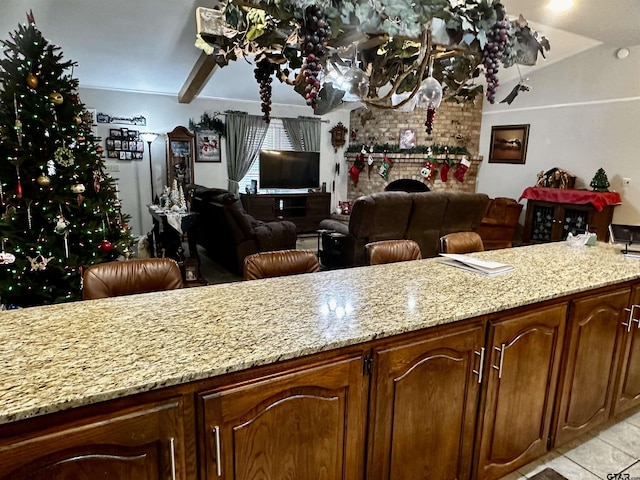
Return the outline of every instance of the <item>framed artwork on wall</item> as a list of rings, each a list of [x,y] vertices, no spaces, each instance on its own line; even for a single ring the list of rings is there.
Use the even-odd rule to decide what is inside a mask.
[[[529,124],[517,125],[492,126],[491,141],[489,159],[489,163],[498,163],[525,164],[529,132]]]
[[[416,146],[416,129],[401,129],[400,132],[399,149],[408,149],[412,148]]]
[[[195,158],[196,162],[221,162],[220,143],[220,136],[217,132],[206,130],[200,130],[196,132],[196,156]]]

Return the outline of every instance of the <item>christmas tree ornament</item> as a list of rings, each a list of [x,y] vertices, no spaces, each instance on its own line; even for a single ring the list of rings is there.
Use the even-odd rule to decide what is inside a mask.
[[[61,214],[56,217],[56,223],[54,228],[54,232],[59,235],[61,235],[65,234],[70,224],[70,223],[67,219],[66,221],[65,217]]]
[[[19,167],[17,164],[16,166],[17,182],[15,190],[15,194],[18,199],[22,199],[23,193],[21,182]]]
[[[49,96],[50,101],[55,105],[60,105],[62,104],[64,99],[63,98],[62,94],[58,92],[52,92]]]
[[[601,192],[607,192],[610,185],[606,174],[603,168],[599,168],[597,171],[590,184],[594,191]]]
[[[113,246],[111,242],[105,239],[99,244],[98,248],[103,251],[107,251],[106,252],[113,250]]]
[[[385,180],[388,180],[389,171],[391,168],[393,164],[392,160],[388,158],[388,157],[385,151],[382,163],[380,167],[379,173],[381,177]]]
[[[101,185],[102,177],[100,170],[94,170],[93,173],[93,186],[96,193],[99,193]]]
[[[50,177],[43,173],[42,172],[38,178],[37,177],[37,182],[40,186],[47,187],[51,184],[51,181]]]
[[[27,75],[26,82],[27,84],[30,88],[35,89],[38,87],[38,79],[34,74],[30,73]]]
[[[6,265],[11,264],[15,262],[16,258],[12,253],[6,252],[5,251],[5,241],[8,239],[2,239],[2,250],[0,253],[0,265]]]
[[[60,165],[64,167],[68,167],[74,164],[75,159],[73,153],[70,149],[63,147],[59,147],[54,153],[54,158],[56,162]]]
[[[55,258],[53,256],[46,258],[39,254],[34,258],[29,256],[25,257],[30,261],[31,265],[31,271],[41,271],[46,270],[49,262]]]
[[[74,118],[74,120],[77,125],[81,125],[82,121],[82,118],[78,115],[77,114]]]
[[[31,207],[33,202],[31,199],[27,204],[27,221],[29,230],[33,229],[32,228],[32,214]]]
[[[53,160],[48,160],[46,165],[47,167],[47,174],[50,176],[54,176],[56,175],[56,171],[55,164]]]
[[[14,113],[15,117],[14,130],[16,131],[17,139],[20,147],[21,145],[22,147],[22,123],[20,119],[18,107],[16,94],[14,92]]]
[[[84,193],[86,189],[85,185],[81,183],[74,183],[70,188],[73,193],[78,194]]]
[[[463,156],[455,172],[454,171],[454,175],[455,179],[461,183],[465,182],[464,181],[464,176],[468,170],[468,169],[471,164],[471,163],[467,158],[466,156]]]

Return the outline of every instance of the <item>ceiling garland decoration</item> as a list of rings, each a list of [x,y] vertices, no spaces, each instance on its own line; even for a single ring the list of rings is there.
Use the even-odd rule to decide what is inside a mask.
[[[331,111],[344,102],[360,102],[368,107],[411,110],[416,107],[435,110],[442,100],[461,102],[474,101],[483,92],[490,103],[495,103],[499,69],[517,65],[535,65],[539,55],[550,49],[549,41],[531,29],[522,15],[512,19],[508,16],[502,3],[496,0],[299,0],[222,0],[216,9],[198,8],[196,14],[198,29],[196,46],[215,58],[217,66],[223,68],[233,61],[244,58],[257,64],[269,62],[273,77],[293,87],[319,115]],[[263,107],[270,102],[271,82],[263,79],[260,84]],[[481,75],[486,78],[485,85],[475,80]]]

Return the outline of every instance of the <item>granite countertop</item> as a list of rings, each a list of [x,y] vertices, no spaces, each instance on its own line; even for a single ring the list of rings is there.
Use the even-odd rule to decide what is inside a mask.
[[[571,247],[563,242],[478,253],[473,256],[511,264],[516,270],[499,276],[487,277],[442,264],[439,259],[433,259],[195,288],[0,312],[0,424],[253,367],[494,312],[612,284],[640,278],[640,259],[625,259],[620,253],[620,246]]]

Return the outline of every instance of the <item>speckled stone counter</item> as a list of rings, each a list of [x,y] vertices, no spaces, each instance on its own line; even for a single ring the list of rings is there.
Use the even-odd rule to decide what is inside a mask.
[[[640,259],[625,259],[620,253],[620,246],[570,247],[565,242],[479,253],[474,256],[511,264],[516,270],[496,277],[487,277],[442,264],[436,259],[324,272],[303,275],[25,309],[0,313],[0,424],[195,380],[297,357],[547,300],[552,298],[640,278]]]

